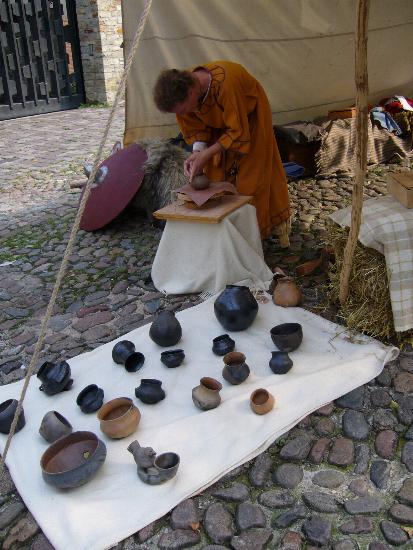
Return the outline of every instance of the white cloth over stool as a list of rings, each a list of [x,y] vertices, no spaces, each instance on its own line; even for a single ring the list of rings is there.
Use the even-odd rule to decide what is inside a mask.
[[[226,285],[249,280],[253,285],[264,288],[272,279],[272,272],[264,261],[262,246],[256,215],[255,206],[245,205],[228,215],[219,224],[168,220],[165,227],[152,267],[152,280],[158,290],[167,294],[180,294],[204,291],[215,293],[223,289]]]

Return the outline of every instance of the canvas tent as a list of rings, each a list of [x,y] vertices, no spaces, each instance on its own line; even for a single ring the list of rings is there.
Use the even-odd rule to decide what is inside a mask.
[[[158,112],[152,101],[152,87],[160,70],[164,68],[185,68],[210,60],[226,59],[242,63],[265,87],[272,107],[274,123],[280,124],[296,120],[312,120],[315,116],[326,115],[329,110],[348,106],[354,103],[355,92],[354,75],[354,35],[357,0],[154,0],[127,86],[126,97],[126,121],[125,144],[144,137],[173,136],[178,134],[174,116]],[[409,0],[374,0],[370,7],[368,40],[369,100],[373,104],[382,98],[395,93],[410,96],[413,92],[413,77],[410,53],[413,49],[413,2]],[[144,7],[144,0],[122,0],[125,56],[128,54],[139,17]]]

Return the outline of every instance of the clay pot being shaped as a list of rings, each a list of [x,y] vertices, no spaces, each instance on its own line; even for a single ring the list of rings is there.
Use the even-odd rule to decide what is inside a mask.
[[[41,458],[40,462],[43,478],[45,482],[59,489],[68,489],[77,487],[83,485],[93,478],[106,459],[107,450],[105,445],[94,433],[87,431],[77,431],[55,441],[44,453]]]
[[[293,362],[289,356],[287,352],[279,351],[272,351],[272,357],[269,362],[269,365],[274,374],[285,374],[293,367]]]
[[[271,336],[273,342],[280,351],[291,352],[297,349],[300,345],[302,341],[303,337],[302,326],[298,323],[283,323],[272,328],[270,332]]]
[[[224,328],[229,331],[239,331],[247,329],[253,323],[258,311],[258,303],[247,286],[227,285],[225,289],[217,298],[214,303],[214,311],[217,319]]]
[[[177,344],[180,340],[182,336],[182,329],[180,323],[175,317],[174,313],[168,310],[165,310],[160,313],[151,325],[149,333],[150,338],[158,345],[164,347],[171,347]]]
[[[274,403],[274,397],[266,389],[260,388],[251,393],[250,399],[250,406],[253,412],[259,415],[263,415],[267,413],[273,409]]]
[[[166,367],[170,368],[174,368],[179,367],[182,363],[185,357],[185,352],[181,349],[171,350],[165,351],[161,353],[161,361]]]
[[[138,426],[141,416],[137,407],[133,404],[132,399],[125,397],[118,397],[104,404],[98,411],[97,416],[100,421],[100,429],[104,434],[113,439],[118,439],[126,437],[135,432]]]
[[[235,341],[227,334],[223,334],[213,339],[213,344],[212,349],[213,353],[219,356],[222,356],[228,353],[233,351],[235,347]]]
[[[56,363],[48,362],[43,363],[39,369],[37,376],[41,381],[42,383],[39,389],[50,396],[54,395],[62,391],[70,390],[74,381],[70,378],[71,374],[70,365],[65,361]]]
[[[14,399],[10,399],[5,401],[0,404],[0,432],[4,434],[9,434],[10,430],[18,405],[18,401]],[[25,417],[23,408],[22,408],[16,425],[15,432],[16,433],[22,429],[25,425]]]
[[[49,443],[53,443],[60,438],[69,435],[73,430],[72,426],[61,414],[56,411],[48,411],[44,416],[41,423],[39,430],[40,435]]]
[[[144,355],[140,352],[136,352],[135,345],[131,341],[125,340],[116,343],[112,350],[112,357],[114,361],[118,364],[122,364],[128,372],[136,372],[143,366],[145,359]]]
[[[79,394],[76,401],[82,412],[87,413],[91,413],[97,411],[101,407],[103,403],[104,393],[103,389],[99,388],[96,384],[92,384],[85,387]]]
[[[233,385],[237,385],[243,382],[249,376],[250,372],[249,366],[245,362],[245,354],[238,352],[231,352],[222,357],[225,364],[222,373],[223,378],[231,384]]]
[[[200,385],[192,389],[192,398],[195,406],[202,410],[209,410],[215,408],[220,404],[221,400],[219,392],[222,388],[222,384],[214,378],[208,377],[203,377],[200,381]]]
[[[291,277],[282,277],[277,280],[277,283],[273,292],[273,302],[277,305],[284,307],[294,307],[300,304],[302,299],[302,295],[301,291]]]
[[[170,452],[163,453],[157,456],[154,450],[150,447],[141,447],[138,441],[134,441],[127,447],[128,451],[132,453],[137,466],[138,477],[144,482],[151,485],[157,485],[171,479],[176,475],[180,461],[180,457],[176,453]]]
[[[194,176],[190,184],[193,189],[198,190],[202,190],[208,188],[210,184],[210,181],[208,177],[204,174],[200,174],[195,176]]]
[[[146,404],[155,404],[157,403],[165,398],[165,391],[161,388],[162,383],[160,380],[152,379],[142,379],[140,386],[135,389],[135,393],[136,397]]]

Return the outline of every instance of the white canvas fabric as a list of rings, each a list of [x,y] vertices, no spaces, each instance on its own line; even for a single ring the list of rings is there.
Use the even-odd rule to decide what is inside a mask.
[[[141,327],[118,339],[130,339],[146,357],[142,370],[132,375],[111,360],[111,351],[115,341],[69,360],[74,381],[73,389],[50,398],[38,390],[39,382],[34,376],[29,386],[24,403],[27,425],[15,435],[7,456],[7,464],[20,495],[53,546],[58,550],[99,550],[108,548],[165,514],[184,499],[201,491],[232,469],[257,455],[309,413],[377,376],[386,362],[397,357],[397,350],[363,336],[350,337],[341,327],[299,308],[281,309],[270,302],[260,305],[256,320],[248,330],[231,334],[236,342],[236,349],[244,352],[251,371],[249,378],[239,386],[231,386],[221,378],[223,361],[211,352],[212,339],[224,331],[213,314],[214,299],[177,314],[184,334],[178,346],[185,350],[186,360],[179,368],[168,369],[159,362],[161,349],[149,339],[149,325]],[[47,447],[38,432],[43,415],[50,410],[57,410],[71,422],[75,430],[91,430],[107,444],[107,460],[92,481],[81,487],[68,491],[58,491],[43,482],[39,465],[40,457]],[[121,440],[110,440],[100,432],[96,414],[82,414],[75,402],[77,394],[89,383],[96,383],[105,390],[105,401],[121,396],[133,397],[143,415],[136,434]],[[160,486],[149,486],[139,480],[133,458],[126,448],[135,439],[158,452],[173,451],[180,455],[181,463],[176,478]],[[274,325],[289,321],[302,323],[304,338],[301,347],[290,355],[295,363],[289,373],[281,376],[273,374],[268,365],[273,347],[269,331]],[[199,411],[192,402],[191,391],[205,374],[223,382],[221,406],[208,412]],[[144,405],[133,396],[141,378],[162,379],[167,398],[155,405]],[[265,388],[275,396],[275,408],[265,416],[257,416],[249,409],[250,392],[261,387]],[[0,387],[0,401],[19,397],[23,381]],[[0,449],[3,453],[6,436],[0,434]]]
[[[274,275],[264,261],[262,246],[256,216],[255,206],[245,205],[231,213],[218,224],[168,220],[165,227],[153,264],[151,274],[155,287],[166,294],[180,294],[207,291],[213,294],[223,289],[226,285],[248,280],[252,285],[266,290]]]
[[[365,246],[372,248],[384,255],[387,267],[390,295],[395,331],[402,332],[413,328],[413,209],[406,208],[390,195],[366,200],[363,204],[362,219],[358,240]],[[331,219],[343,227],[349,227],[351,223],[351,206],[330,214]]]

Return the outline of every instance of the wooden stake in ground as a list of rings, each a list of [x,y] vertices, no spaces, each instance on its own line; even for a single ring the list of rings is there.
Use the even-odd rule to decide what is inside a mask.
[[[356,33],[355,38],[355,72],[356,94],[356,165],[352,196],[352,202],[351,225],[349,235],[345,249],[342,269],[340,277],[340,288],[339,297],[341,305],[346,302],[349,292],[349,283],[354,253],[357,243],[361,221],[361,217],[363,198],[363,190],[366,172],[367,160],[368,126],[368,107],[367,103],[368,93],[367,44],[368,18],[370,0],[358,0]]]

